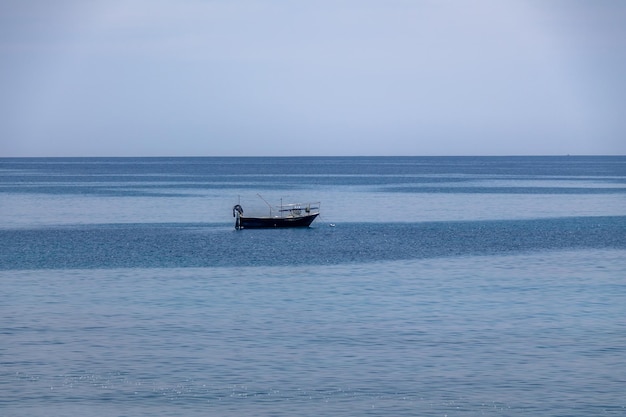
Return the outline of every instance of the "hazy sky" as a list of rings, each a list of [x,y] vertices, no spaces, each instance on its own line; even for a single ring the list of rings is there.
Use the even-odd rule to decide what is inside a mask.
[[[626,1],[600,0],[526,1],[298,0],[1,0],[0,5],[0,156],[65,156],[394,155],[626,154]]]

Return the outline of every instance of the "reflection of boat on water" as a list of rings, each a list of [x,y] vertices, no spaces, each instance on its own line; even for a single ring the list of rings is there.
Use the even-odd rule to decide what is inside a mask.
[[[243,229],[266,228],[278,228],[309,227],[310,225],[320,213],[320,202],[310,203],[281,204],[280,206],[274,207],[269,204],[259,195],[259,196],[269,207],[269,215],[265,216],[251,216],[245,215],[242,207],[239,203],[233,207],[233,215],[235,218],[235,228],[238,230]]]

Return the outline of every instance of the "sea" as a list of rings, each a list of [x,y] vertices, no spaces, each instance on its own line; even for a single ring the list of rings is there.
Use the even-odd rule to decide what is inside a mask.
[[[517,157],[257,157],[157,158],[0,158],[0,415],[5,416],[464,416],[626,416],[626,156]],[[320,202],[321,216],[307,229],[235,230],[232,208],[240,203],[246,213],[266,212],[267,204]]]

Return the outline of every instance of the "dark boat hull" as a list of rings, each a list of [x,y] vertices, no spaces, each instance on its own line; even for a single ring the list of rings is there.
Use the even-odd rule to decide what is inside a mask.
[[[236,225],[236,229],[248,229],[271,228],[286,228],[305,227],[309,227],[311,224],[320,213],[315,213],[310,215],[295,217],[278,217],[274,218],[270,217],[248,217],[240,216]]]

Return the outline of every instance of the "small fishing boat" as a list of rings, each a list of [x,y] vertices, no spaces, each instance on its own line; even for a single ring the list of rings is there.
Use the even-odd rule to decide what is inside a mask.
[[[282,200],[280,206],[272,206],[259,195],[259,197],[269,206],[269,215],[253,216],[245,215],[241,204],[236,204],[233,208],[233,215],[235,218],[235,229],[282,228],[309,227],[311,224],[320,213],[320,202],[310,203],[302,203],[282,204]]]

